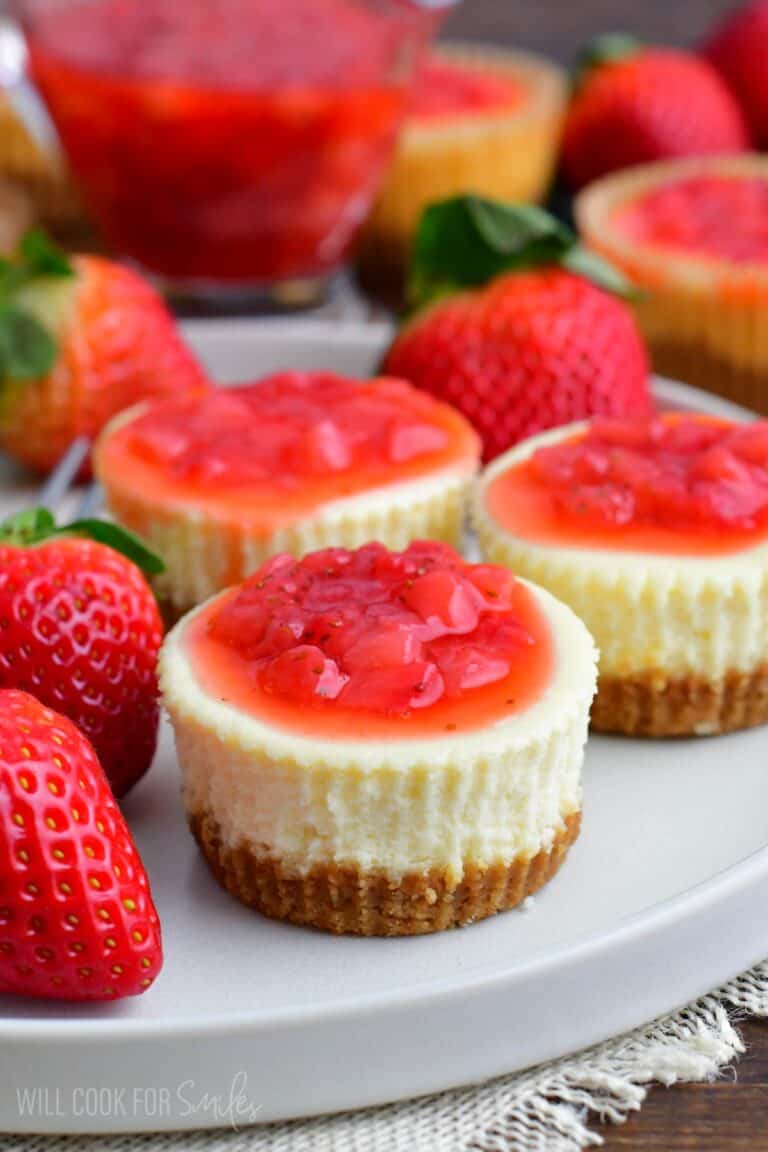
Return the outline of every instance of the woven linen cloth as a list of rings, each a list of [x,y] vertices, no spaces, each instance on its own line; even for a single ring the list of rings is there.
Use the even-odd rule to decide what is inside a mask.
[[[626,1035],[566,1058],[514,1076],[497,1079],[480,1086],[370,1110],[232,1131],[105,1137],[0,1137],[2,1152],[572,1152],[602,1143],[598,1122],[622,1123],[631,1112],[639,1110],[651,1085],[712,1080],[744,1050],[734,1022],[742,1015],[768,1016],[768,966],[768,961],[684,1009]]]

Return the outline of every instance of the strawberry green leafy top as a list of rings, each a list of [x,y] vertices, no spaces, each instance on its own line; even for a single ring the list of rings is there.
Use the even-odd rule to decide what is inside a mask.
[[[131,532],[112,522],[93,518],[79,520],[58,527],[52,513],[43,506],[26,510],[0,522],[0,544],[22,547],[33,547],[53,538],[76,537],[89,539],[105,545],[120,553],[130,560],[147,576],[157,575],[165,570],[162,560]]]
[[[597,254],[583,247],[570,228],[538,206],[505,202],[473,195],[463,195],[429,205],[422,214],[413,245],[407,292],[410,307],[419,308],[442,296],[483,285],[501,274],[547,266],[559,266],[592,281],[600,287],[620,295],[629,295],[632,287],[621,273]]]
[[[72,277],[75,271],[67,258],[41,231],[31,230],[23,237],[18,252],[11,258],[0,258],[0,382],[21,382],[38,379],[48,373],[55,362],[57,351],[54,339],[37,317],[24,307],[21,291],[30,284],[41,279],[59,279]]]

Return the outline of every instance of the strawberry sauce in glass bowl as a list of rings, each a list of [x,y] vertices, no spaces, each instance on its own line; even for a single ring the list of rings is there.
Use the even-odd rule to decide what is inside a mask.
[[[343,262],[367,213],[395,143],[412,73],[437,24],[437,5],[423,7],[409,0],[18,0],[29,51],[30,73],[45,99],[86,202],[110,246],[171,285],[192,293],[271,290],[276,284],[321,281]]]

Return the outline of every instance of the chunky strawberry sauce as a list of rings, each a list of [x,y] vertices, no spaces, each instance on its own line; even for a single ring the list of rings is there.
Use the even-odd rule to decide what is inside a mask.
[[[410,64],[437,17],[405,4],[368,5],[355,0],[88,0],[28,0],[24,5],[32,75],[45,97],[88,205],[112,248],[171,280],[249,284],[318,275],[338,264],[349,248],[382,178],[405,106]]]
[[[433,57],[422,68],[411,99],[410,112],[413,118],[419,120],[439,120],[498,111],[506,112],[520,105],[526,97],[525,86],[510,76],[497,72],[470,67]]]
[[[540,543],[681,554],[702,555],[735,552],[768,538],[768,420],[742,425],[701,417],[670,414],[644,423],[594,419],[586,432],[537,450],[531,457],[500,475],[488,488],[487,499],[490,513],[509,532]]]
[[[400,738],[472,730],[523,710],[537,700],[550,680],[554,656],[548,625],[529,591],[504,568],[468,564],[447,545],[421,541],[396,554],[375,543],[352,552],[336,548],[312,553],[300,560],[284,555],[273,558],[245,583],[216,600],[188,624],[188,648],[195,672],[208,692],[272,723],[332,737],[361,740],[395,732]]]
[[[472,471],[480,455],[476,434],[458,413],[402,381],[386,378],[364,383],[327,373],[281,373],[249,386],[219,389],[149,405],[144,414],[115,431],[97,452],[99,471],[113,489],[154,493],[158,500],[193,504],[267,533],[280,525],[310,513],[321,504],[444,469]]]
[[[614,225],[634,241],[740,263],[768,261],[768,180],[757,178],[734,178],[703,176],[679,180],[652,190],[617,211],[614,217]]]

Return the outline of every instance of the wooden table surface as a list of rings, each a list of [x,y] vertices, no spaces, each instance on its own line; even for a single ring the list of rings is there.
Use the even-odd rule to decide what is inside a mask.
[[[628,31],[651,43],[696,44],[713,20],[734,6],[726,0],[517,0],[465,0],[446,23],[445,35],[534,49],[569,63],[583,43],[605,31]],[[641,1112],[623,1126],[600,1129],[609,1152],[768,1152],[768,1022],[752,1022],[741,1026],[749,1050],[736,1067],[715,1084],[678,1086],[672,1089],[653,1088]]]

